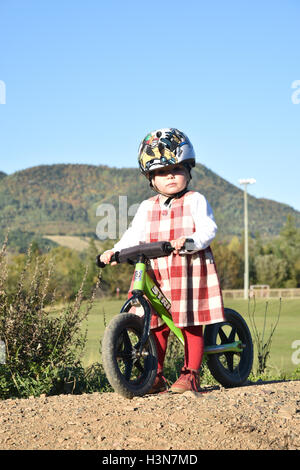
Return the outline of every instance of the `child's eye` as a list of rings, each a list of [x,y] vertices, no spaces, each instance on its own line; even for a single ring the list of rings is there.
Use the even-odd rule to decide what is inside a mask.
[[[154,175],[157,176],[163,176],[169,173],[165,170],[163,169],[160,170],[155,170],[155,171]]]
[[[174,175],[180,174],[185,171],[183,167],[177,167],[173,168],[172,167],[170,168],[166,168],[168,169],[162,168],[164,169],[159,169],[155,170],[155,176],[165,176],[170,174],[171,173]]]

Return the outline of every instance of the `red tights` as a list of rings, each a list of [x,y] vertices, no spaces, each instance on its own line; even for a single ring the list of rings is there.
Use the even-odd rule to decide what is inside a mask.
[[[202,325],[195,325],[197,326],[192,326],[181,328],[185,342],[185,351],[184,366],[188,369],[199,370],[202,362],[204,346],[203,329]],[[158,357],[158,372],[163,371],[163,365],[167,347],[168,338],[170,330],[166,324],[151,330],[152,333],[155,339]]]

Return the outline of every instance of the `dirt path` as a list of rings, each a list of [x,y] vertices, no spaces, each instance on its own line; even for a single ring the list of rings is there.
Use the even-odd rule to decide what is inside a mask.
[[[255,449],[300,449],[300,381],[290,381],[246,386],[234,389],[214,389],[202,394],[187,392],[183,395],[163,394],[127,400],[114,393],[98,393],[75,396],[69,395],[0,401],[0,449],[52,449],[144,450]]]

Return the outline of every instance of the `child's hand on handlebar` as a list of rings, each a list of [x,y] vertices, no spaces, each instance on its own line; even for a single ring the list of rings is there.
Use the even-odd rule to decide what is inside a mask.
[[[173,253],[176,254],[178,254],[179,250],[184,246],[186,239],[186,237],[181,237],[177,239],[170,242],[172,247],[175,249]]]
[[[101,261],[106,264],[109,264],[112,256],[114,253],[114,251],[110,250],[106,250],[100,257],[100,261]],[[112,262],[111,265],[115,265],[117,264],[116,262]]]

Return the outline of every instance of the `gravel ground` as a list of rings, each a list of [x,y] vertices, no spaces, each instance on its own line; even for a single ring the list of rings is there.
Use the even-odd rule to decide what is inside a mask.
[[[114,393],[98,393],[79,395],[64,395],[24,399],[12,399],[0,401],[0,450],[93,450],[227,450],[231,449],[254,450],[293,450],[300,449],[300,381],[285,382],[263,383],[231,389],[218,388],[204,389],[205,393],[187,392],[181,395],[166,393],[135,398],[128,400]]]

